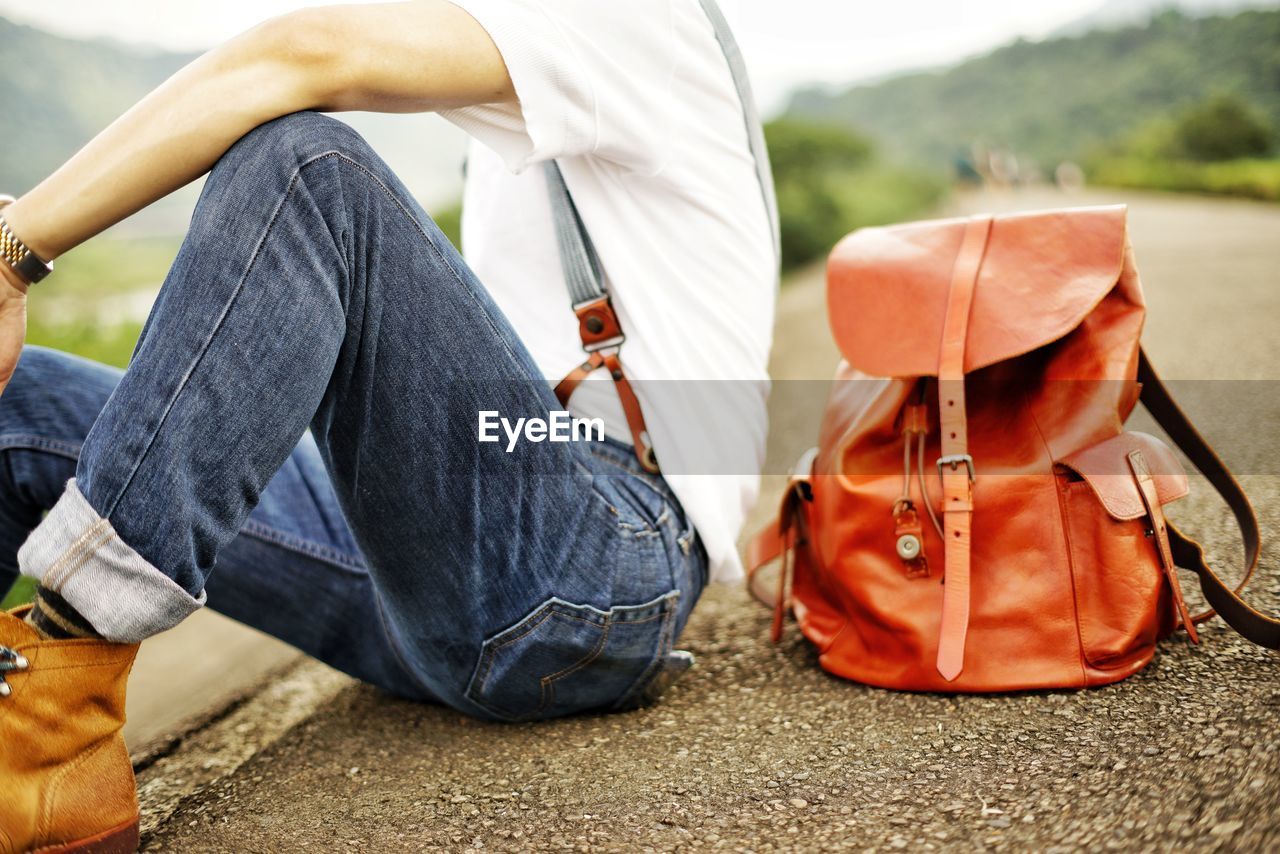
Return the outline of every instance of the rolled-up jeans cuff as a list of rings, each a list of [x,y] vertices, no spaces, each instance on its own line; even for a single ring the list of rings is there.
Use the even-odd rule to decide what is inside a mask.
[[[107,519],[99,515],[82,495],[73,477],[67,482],[65,491],[41,523],[32,531],[17,553],[21,573],[34,578],[44,587],[61,595],[104,639],[117,642],[137,642],[175,626],[206,602],[205,591],[195,598],[125,543]]]

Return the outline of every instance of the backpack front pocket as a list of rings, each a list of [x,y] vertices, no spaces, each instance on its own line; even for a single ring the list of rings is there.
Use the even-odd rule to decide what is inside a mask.
[[[1120,669],[1149,658],[1158,638],[1167,631],[1170,618],[1169,591],[1160,558],[1158,542],[1133,473],[1129,469],[1128,456],[1137,450],[1149,463],[1162,505],[1187,494],[1187,479],[1172,452],[1155,437],[1140,433],[1124,433],[1065,458],[1058,464],[1059,491],[1068,546],[1082,654],[1086,663],[1101,670]]]

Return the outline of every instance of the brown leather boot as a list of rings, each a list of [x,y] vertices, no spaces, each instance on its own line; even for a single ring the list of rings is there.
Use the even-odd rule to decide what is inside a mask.
[[[121,732],[125,717],[125,685],[139,645],[83,639],[45,640],[21,619],[27,608],[0,614],[0,852],[121,854],[137,850],[139,810],[132,767]]]

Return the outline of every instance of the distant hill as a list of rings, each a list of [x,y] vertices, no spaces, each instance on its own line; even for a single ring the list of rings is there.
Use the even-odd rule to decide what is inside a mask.
[[[1078,158],[1152,120],[1218,93],[1232,93],[1247,101],[1274,126],[1280,129],[1280,11],[1248,11],[1229,17],[1192,18],[1177,12],[1159,13],[1149,24],[1036,42],[1020,41],[952,68],[912,74],[840,92],[807,89],[794,95],[787,111],[794,115],[849,124],[873,136],[892,154],[906,160],[944,166],[974,141],[1006,146],[1047,166],[1068,158]]]
[[[57,36],[0,18],[0,115],[5,117],[0,134],[0,191],[18,194],[29,189],[78,150],[89,139],[195,55],[151,51],[104,41],[83,41]],[[340,115],[359,129],[427,208],[441,207],[457,197],[461,184],[460,164],[464,148],[464,135],[435,116],[395,116],[356,113]],[[136,230],[175,231],[185,227],[194,193],[186,191],[140,215]]]
[[[1059,30],[1055,35],[1078,35],[1096,29],[1106,29],[1145,24],[1162,11],[1175,9],[1190,17],[1202,17],[1223,15],[1251,8],[1280,8],[1280,0],[1107,0],[1096,9],[1088,13]]]
[[[62,38],[0,18],[0,115],[5,116],[0,163],[0,186],[11,192],[23,192],[76,151],[88,139],[136,101],[142,95],[194,57],[188,55],[126,50],[104,42],[80,42]]]

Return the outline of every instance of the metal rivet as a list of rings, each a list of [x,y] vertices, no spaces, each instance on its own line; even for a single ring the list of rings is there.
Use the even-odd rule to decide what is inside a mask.
[[[896,546],[897,552],[900,558],[904,560],[912,560],[919,556],[921,549],[921,544],[919,538],[912,534],[904,534],[898,538]]]
[[[604,328],[604,322],[599,316],[591,316],[586,319],[585,324],[588,331],[594,334],[600,333]]]

